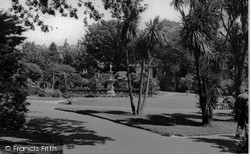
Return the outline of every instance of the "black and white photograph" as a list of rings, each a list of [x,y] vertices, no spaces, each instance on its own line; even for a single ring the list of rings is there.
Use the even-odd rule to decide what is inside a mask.
[[[241,154],[248,153],[248,123],[249,71],[248,0],[0,0],[0,154]]]

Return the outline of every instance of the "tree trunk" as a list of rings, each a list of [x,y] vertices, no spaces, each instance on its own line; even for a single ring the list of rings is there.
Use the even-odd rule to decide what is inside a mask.
[[[144,68],[145,59],[143,58],[141,62],[141,66],[140,79],[140,90],[138,99],[137,110],[137,114],[139,115],[140,114],[141,100],[143,88],[143,82]]]
[[[176,93],[177,91],[177,74],[178,73],[174,72],[174,87]]]
[[[240,88],[241,90],[242,81],[242,77],[243,73],[244,65],[245,58],[248,50],[247,51],[248,47],[248,43],[246,41],[245,44],[242,55],[240,56],[241,58],[240,57],[238,61],[237,59],[236,67],[237,65],[237,69],[236,73],[237,72],[235,80],[235,99],[241,92]]]
[[[195,62],[196,72],[198,84],[198,92],[200,105],[202,113],[202,123],[205,124],[209,124],[211,120],[209,117],[208,112],[207,113],[208,108],[206,100],[206,98],[203,93],[203,91],[201,79],[200,71],[199,56],[195,56]]]
[[[153,60],[154,59],[150,57],[152,56],[149,56],[148,70],[147,79],[146,88],[143,101],[141,106],[140,109],[140,113],[142,114],[145,107],[145,106],[147,99],[149,87],[150,79],[150,71],[151,73],[150,68],[151,64]]]
[[[130,76],[129,62],[129,58],[127,49],[125,49],[126,55],[126,63],[127,67],[126,65],[127,69],[127,79],[129,91],[130,102],[132,111],[132,114],[135,115],[136,114],[134,102],[133,101],[132,88]]]

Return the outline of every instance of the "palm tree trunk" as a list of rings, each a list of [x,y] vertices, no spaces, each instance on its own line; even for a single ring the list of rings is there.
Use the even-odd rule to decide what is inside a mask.
[[[241,92],[242,79],[243,71],[244,64],[246,55],[248,50],[247,51],[248,47],[248,43],[246,41],[245,44],[242,55],[241,56],[241,57],[236,65],[237,67],[238,65],[238,68],[235,80],[235,97],[237,97]]]
[[[174,88],[177,93],[177,72],[174,72]]]
[[[130,76],[129,61],[128,53],[127,49],[125,49],[126,55],[126,63],[127,67],[126,65],[127,69],[127,79],[129,91],[130,103],[131,104],[132,114],[135,115],[136,114],[135,110],[135,106],[133,101],[132,88]]]
[[[141,66],[140,79],[140,90],[138,99],[137,110],[137,114],[139,115],[140,114],[141,100],[143,88],[143,81],[144,67],[145,59],[143,58],[141,62]]]
[[[143,101],[141,106],[140,109],[140,113],[142,114],[145,107],[145,106],[147,99],[149,89],[150,77],[150,71],[151,73],[150,68],[151,64],[153,60],[153,59],[150,55],[149,57],[148,70],[147,79],[146,88]]]
[[[195,64],[197,76],[198,86],[198,92],[200,105],[202,113],[202,123],[205,124],[209,124],[211,120],[209,117],[208,112],[207,113],[208,107],[206,101],[206,97],[204,96],[203,91],[201,79],[200,71],[199,56],[196,56],[195,59]]]

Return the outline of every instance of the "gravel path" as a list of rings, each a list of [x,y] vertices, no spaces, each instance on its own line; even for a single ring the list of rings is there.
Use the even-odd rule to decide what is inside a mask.
[[[50,130],[56,131],[64,140],[64,154],[210,154],[225,153],[223,154],[234,153],[236,140],[230,135],[223,135],[207,136],[187,138],[181,137],[168,137],[142,130],[121,125],[105,120],[85,115],[55,110],[52,108],[57,107],[62,107],[62,105],[50,102],[38,101],[32,100],[31,102],[29,115],[32,119],[37,118],[45,118],[46,120],[40,122],[41,125],[49,123]]]

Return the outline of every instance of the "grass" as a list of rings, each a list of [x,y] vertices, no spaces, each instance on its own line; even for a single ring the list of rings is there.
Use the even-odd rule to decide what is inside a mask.
[[[149,97],[147,101],[147,108],[162,108],[189,109],[196,109],[196,103],[198,100],[196,97],[196,95],[192,94],[178,93],[174,95],[168,95],[168,93],[163,94],[152,96],[154,97]],[[103,106],[120,107],[130,107],[130,102],[129,97],[96,97],[94,98],[80,98],[74,99],[73,104],[76,105],[99,106]],[[134,97],[134,103],[137,104],[138,98]]]
[[[42,100],[49,101],[52,100],[50,101],[55,100],[61,100],[66,98],[60,97],[59,98],[53,97],[42,97],[35,95],[30,95],[29,97],[28,95],[26,99],[29,100]]]
[[[149,99],[146,112],[143,116],[133,116],[129,111],[129,98],[107,98],[109,97],[101,98],[79,98],[73,101],[73,105],[67,106],[62,107],[57,109],[76,113],[89,115],[108,120],[121,124],[129,126],[147,130],[153,132],[158,133],[165,136],[175,135],[180,136],[200,136],[204,135],[227,134],[235,134],[236,124],[233,120],[233,116],[230,110],[215,110],[214,115],[214,120],[211,125],[207,125],[205,126],[201,125],[201,114],[196,106],[197,99],[195,95],[177,94],[175,95],[158,95],[153,97]],[[137,100],[135,98],[135,103]]]

